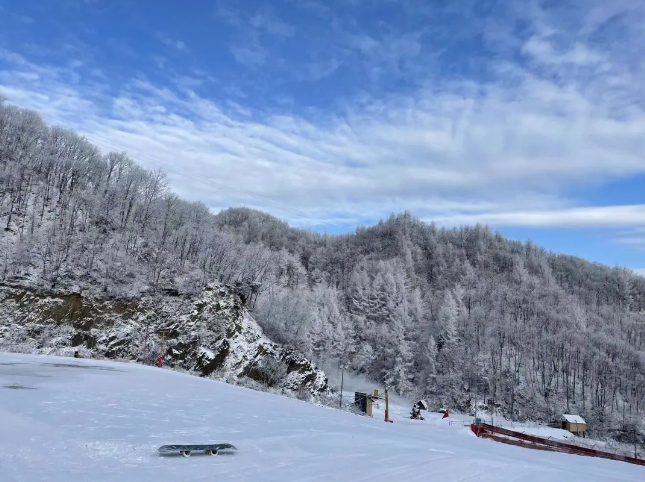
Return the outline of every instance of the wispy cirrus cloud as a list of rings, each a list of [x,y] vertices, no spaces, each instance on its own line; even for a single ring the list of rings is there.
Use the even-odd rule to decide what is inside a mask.
[[[295,27],[282,20],[271,7],[265,5],[256,9],[246,9],[235,3],[220,0],[215,7],[215,16],[221,18],[234,27],[249,30],[254,30],[259,33],[288,38],[293,36],[295,31]]]
[[[349,222],[386,215],[405,207],[448,224],[469,220],[511,225],[586,225],[631,226],[644,220],[643,207],[561,209],[574,201],[559,197],[559,188],[587,179],[641,172],[645,169],[636,147],[645,127],[640,118],[618,121],[606,117],[580,97],[528,78],[522,81],[527,100],[520,102],[489,86],[486,98],[460,96],[447,92],[399,97],[352,108],[346,116],[329,119],[323,124],[295,116],[264,116],[256,120],[201,97],[189,89],[174,91],[143,81],[133,81],[116,97],[67,85],[64,71],[36,66],[17,55],[4,55],[14,64],[14,70],[0,73],[5,95],[15,102],[35,108],[52,120],[76,127],[105,148],[124,149],[148,167],[160,166],[168,171],[175,187],[188,197],[207,200],[213,207],[236,203],[266,208],[265,198],[275,200],[277,211],[289,214],[289,205],[308,215],[296,217],[297,224],[337,222],[339,217],[327,215],[340,212]],[[565,106],[587,105],[586,129],[572,140],[566,133],[573,117],[542,109],[544,95]],[[615,142],[615,136],[624,136],[623,142]],[[553,209],[547,212],[540,211],[545,205]]]
[[[187,46],[182,40],[174,39],[166,33],[160,32],[156,32],[156,38],[165,45],[181,51],[187,50]]]
[[[199,89],[200,83],[153,79],[143,73],[116,87],[73,80],[69,67],[36,63],[9,50],[1,54],[0,91],[12,102],[38,110],[49,120],[76,128],[105,149],[125,150],[142,165],[166,169],[175,189],[187,198],[203,200],[214,209],[241,204],[273,212],[299,226],[353,226],[408,209],[421,217],[448,225],[478,222],[509,226],[550,227],[602,227],[615,230],[645,226],[644,205],[602,205],[570,195],[570,188],[645,174],[645,115],[639,69],[612,55],[615,45],[598,33],[610,22],[635,22],[639,17],[625,20],[626,10],[601,13],[599,3],[582,10],[551,12],[534,2],[527,7],[515,5],[505,18],[479,11],[477,5],[444,13],[429,8],[421,14],[472,25],[475,36],[464,33],[463,25],[425,26],[426,18],[411,26],[381,19],[371,24],[359,24],[328,5],[310,3],[299,6],[326,16],[327,36],[311,35],[302,54],[283,47],[301,39],[300,32],[321,32],[289,23],[275,9],[236,9],[220,2],[216,15],[234,29],[229,46],[234,57],[257,74],[257,82],[280,81],[315,95],[317,90],[338,92],[339,103],[301,107],[283,90],[270,93],[283,100],[279,109],[263,108],[212,96]],[[627,42],[629,27],[620,31],[620,42],[642,61],[643,53]],[[412,24],[413,10],[397,12]],[[312,88],[293,83],[303,81],[318,83]],[[462,32],[450,38],[451,28]]]
[[[255,12],[248,22],[251,27],[257,30],[262,31],[269,35],[279,36],[288,38],[293,37],[295,30],[293,26],[288,24],[279,18],[269,9],[265,8]]]
[[[640,251],[645,253],[645,222],[643,222],[637,227],[626,230],[622,230],[615,234],[612,239],[614,243]]]
[[[440,222],[457,221],[464,224],[473,224],[478,223],[509,226],[536,227],[565,227],[576,228],[599,227],[609,228],[614,227],[645,226],[645,204],[637,205],[623,205],[580,207],[550,210],[520,211],[516,210],[507,212],[486,213],[435,219]],[[624,233],[620,236],[613,239],[616,243],[639,245],[645,248],[645,229],[635,229]]]
[[[222,19],[231,26],[235,28],[235,33],[229,44],[229,50],[238,62],[251,66],[260,66],[265,64],[270,53],[270,48],[263,42],[266,37],[276,37],[280,39],[288,39],[294,35],[295,28],[278,17],[270,7],[263,7],[256,10],[249,10],[239,5],[235,5],[229,2],[221,1],[216,3],[215,12],[216,17]]]

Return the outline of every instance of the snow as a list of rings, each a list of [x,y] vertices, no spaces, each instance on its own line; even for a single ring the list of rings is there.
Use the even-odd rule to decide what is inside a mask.
[[[544,426],[532,427],[516,427],[513,428],[505,427],[518,432],[545,438],[550,439],[569,442],[574,442],[580,437],[577,437],[569,431],[561,429]]]
[[[131,481],[179,482],[220,480],[265,481],[291,480],[404,481],[425,480],[458,481],[644,481],[645,467],[615,461],[525,449],[475,437],[466,425],[468,418],[451,416],[443,421],[440,414],[424,412],[425,421],[409,420],[409,407],[394,404],[390,411],[391,424],[382,422],[383,406],[375,407],[374,419],[155,367],[95,360],[0,353],[0,481],[5,482],[50,481],[54,482]],[[157,449],[162,444],[229,442],[238,447],[237,453],[212,457],[198,455],[188,458],[158,456]]]
[[[586,423],[584,419],[580,416],[579,415],[563,414],[562,417],[565,420],[570,423],[579,424],[584,424]]]

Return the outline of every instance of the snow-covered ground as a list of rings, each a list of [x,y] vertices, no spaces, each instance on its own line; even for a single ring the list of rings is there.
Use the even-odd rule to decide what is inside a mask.
[[[394,423],[384,423],[379,409],[373,419],[158,368],[123,363],[0,353],[0,482],[60,481],[180,482],[224,480],[281,481],[454,481],[645,481],[645,467],[614,461],[525,449],[474,437],[467,427],[453,423],[458,417],[441,420],[439,414],[427,414],[427,421],[406,420],[410,407],[393,406],[390,415]],[[229,442],[239,447],[237,453],[212,457],[197,455],[187,458],[158,456],[157,449],[161,444]]]

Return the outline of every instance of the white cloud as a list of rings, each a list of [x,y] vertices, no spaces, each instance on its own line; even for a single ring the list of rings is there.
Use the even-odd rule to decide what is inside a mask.
[[[274,35],[286,37],[292,37],[294,33],[295,28],[280,19],[268,9],[264,11],[259,11],[254,14],[249,21],[249,24],[254,28],[265,31],[268,35]]]
[[[182,51],[188,50],[187,46],[182,40],[174,39],[168,35],[162,32],[157,32],[156,37],[158,40],[167,46]]]
[[[633,271],[637,274],[645,277],[645,268],[633,268],[632,271]]]
[[[156,66],[160,69],[164,69],[166,64],[168,60],[169,59],[163,56],[155,55],[151,57],[151,59]]]
[[[260,66],[265,64],[269,55],[269,51],[264,47],[260,43],[257,35],[250,33],[248,37],[242,43],[231,43],[229,49],[231,53],[237,61],[245,65]]]
[[[633,76],[596,46],[585,44],[582,38],[568,43],[555,38],[543,24],[520,45],[532,60],[528,67],[501,60],[492,63],[494,78],[486,80],[429,79],[420,90],[363,97],[347,103],[343,112],[333,111],[276,115],[255,110],[253,106],[205,98],[193,90],[197,84],[188,78],[171,88],[139,79],[121,87],[119,94],[108,96],[105,86],[73,83],[68,70],[35,65],[11,52],[0,53],[7,67],[0,72],[0,92],[17,104],[39,110],[48,120],[78,129],[105,149],[125,150],[145,167],[162,167],[169,175],[174,188],[186,198],[203,200],[212,207],[246,205],[267,210],[300,225],[341,224],[353,225],[407,209],[424,218],[448,224],[479,222],[519,226],[634,227],[645,225],[644,205],[598,207],[566,196],[568,188],[645,173],[645,113],[635,100]],[[414,60],[424,48],[420,33],[387,36],[377,39],[361,33],[338,40],[368,60],[366,66],[407,74],[415,67],[402,67],[406,61]],[[263,34],[286,38],[290,31],[276,16],[258,12],[244,18],[235,12],[219,11],[231,25],[244,27],[254,34],[231,49],[241,63],[256,65],[269,64],[270,51],[259,40]],[[317,79],[334,71],[342,61],[323,57],[295,77]],[[592,76],[579,73],[587,67],[598,71]],[[165,36],[167,45],[177,47],[176,41]]]
[[[533,36],[522,46],[522,52],[531,55],[538,61],[550,64],[569,64],[581,66],[596,66],[605,62],[605,57],[577,42],[572,48],[562,52],[557,52],[550,41],[537,36]]]
[[[617,244],[629,247],[638,251],[645,252],[645,223],[643,223],[639,226],[628,230],[621,231],[615,234],[612,241]]]
[[[271,210],[300,224],[337,222],[339,213],[350,223],[407,209],[446,222],[465,220],[517,225],[632,225],[645,220],[642,207],[561,209],[572,203],[558,196],[559,189],[586,179],[633,174],[645,171],[639,144],[645,133],[643,116],[621,120],[611,119],[582,96],[525,75],[519,89],[521,96],[509,98],[505,90],[491,85],[485,98],[443,92],[423,93],[413,97],[399,96],[350,109],[346,116],[332,118],[323,123],[294,116],[252,117],[239,106],[231,111],[187,89],[176,91],[135,80],[113,100],[99,90],[68,86],[64,72],[33,65],[20,56],[4,54],[14,69],[0,73],[1,92],[17,104],[37,109],[50,120],[77,128],[105,148],[129,151],[132,157],[148,167],[162,167],[169,173],[175,188],[187,197],[204,200],[213,206],[246,204]]]
[[[223,2],[220,1],[215,11],[215,16],[221,18],[232,26],[246,30],[254,30],[269,35],[273,35],[281,37],[292,37],[295,31],[295,27],[282,20],[275,12],[272,8],[266,6],[252,12],[247,9],[235,10],[231,5],[223,6]]]
[[[599,207],[582,207],[544,211],[537,210],[533,211],[519,211],[477,214],[473,215],[456,215],[452,217],[443,217],[435,220],[439,222],[458,224],[469,224],[478,223],[502,226],[549,227],[616,227],[639,226],[645,225],[645,204],[639,205],[605,206]],[[642,244],[645,248],[645,238],[624,237],[614,239],[625,244]]]
[[[238,31],[229,43],[229,50],[235,59],[242,64],[255,67],[265,65],[271,51],[264,45],[263,36],[276,37],[286,39],[293,37],[295,28],[278,17],[272,9],[265,7],[253,12],[246,10],[236,10],[222,6],[221,1],[215,12],[216,17],[220,18]]]
[[[584,19],[584,24],[583,33],[588,34],[596,31],[610,21],[622,16],[627,16],[628,20],[633,19],[639,19],[645,11],[645,6],[640,2],[634,2],[630,0],[615,0],[611,2],[599,2],[592,7],[588,15]],[[627,25],[633,25],[629,20]],[[634,23],[638,25],[638,20]]]

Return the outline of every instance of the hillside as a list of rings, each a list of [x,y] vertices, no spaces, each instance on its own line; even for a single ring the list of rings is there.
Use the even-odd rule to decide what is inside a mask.
[[[285,228],[281,221],[269,222],[265,214],[237,208],[217,215],[220,227],[276,251],[286,249],[301,261],[298,267],[310,297],[302,301],[302,289],[272,288],[259,300],[254,313],[269,335],[286,343],[308,345],[319,358],[331,352],[359,372],[396,388],[400,393],[430,399],[435,409],[445,405],[472,415],[476,409],[504,415],[512,419],[550,421],[563,412],[578,412],[589,420],[592,434],[628,440],[633,429],[640,433],[640,442],[645,441],[643,407],[645,396],[645,279],[625,269],[607,267],[570,256],[556,255],[534,245],[509,240],[483,226],[442,229],[404,214],[348,235],[328,237]],[[301,338],[274,314],[278,301],[295,321],[311,327],[313,333]],[[323,314],[311,317],[306,310],[313,305]]]
[[[645,440],[642,411],[645,404],[645,279],[623,269],[606,267],[569,256],[556,255],[532,244],[508,240],[484,226],[444,229],[403,214],[347,235],[327,236],[290,228],[285,222],[249,209],[230,209],[213,216],[204,204],[184,202],[170,191],[162,172],[144,170],[123,153],[105,153],[71,131],[45,125],[36,113],[0,104],[0,220],[5,229],[0,235],[0,278],[5,284],[36,290],[65,290],[92,298],[134,299],[147,296],[170,297],[176,292],[195,297],[210,283],[234,286],[268,338],[296,350],[332,370],[345,363],[350,370],[407,396],[428,398],[435,409],[444,406],[467,413],[483,409],[517,420],[552,420],[561,412],[581,413],[588,421],[591,434],[627,440],[635,429],[641,443]]]
[[[645,467],[615,461],[525,449],[476,438],[468,428],[441,420],[439,414],[429,414],[426,422],[407,420],[394,413],[392,424],[294,400],[156,368],[132,364],[0,353],[0,416],[3,422],[0,438],[0,479],[4,482],[68,482],[153,481],[164,482],[234,479],[271,481],[298,480],[354,480],[387,481],[396,478],[407,481],[438,480],[447,482],[469,480],[547,482],[562,480],[587,482],[640,481],[645,477]],[[160,444],[230,442],[238,448],[236,453],[216,456],[160,457],[156,452]]]

